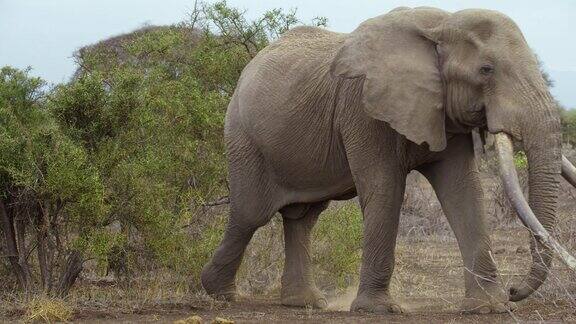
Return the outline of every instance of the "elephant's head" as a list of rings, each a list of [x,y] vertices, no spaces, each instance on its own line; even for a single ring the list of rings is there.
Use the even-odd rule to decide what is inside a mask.
[[[362,102],[366,113],[372,117],[384,121],[408,139],[418,144],[426,143],[431,151],[441,151],[446,148],[447,137],[451,133],[469,132],[476,127],[483,128],[496,135],[504,182],[511,200],[522,220],[540,240],[532,240],[532,268],[520,286],[510,290],[512,300],[521,300],[537,289],[547,277],[553,250],[561,249],[547,233],[555,226],[561,167],[561,134],[559,113],[539,68],[537,60],[516,24],[509,18],[495,11],[481,10],[464,10],[452,14],[433,8],[399,8],[385,15],[368,20],[351,33],[335,56],[331,69],[332,74],[347,78],[363,78]],[[525,201],[514,177],[510,137],[522,143],[527,156],[529,167],[529,205]]]

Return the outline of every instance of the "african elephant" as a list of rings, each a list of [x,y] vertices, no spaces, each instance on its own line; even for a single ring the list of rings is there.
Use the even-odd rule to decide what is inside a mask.
[[[277,211],[282,214],[285,240],[285,264],[282,279],[281,300],[284,305],[326,307],[326,300],[313,282],[310,257],[310,233],[319,215],[330,201],[358,197],[363,215],[364,239],[359,288],[350,310],[374,312],[402,312],[403,308],[389,294],[390,279],[394,268],[394,250],[406,176],[412,170],[417,170],[428,179],[435,191],[458,242],[464,265],[465,289],[464,310],[472,312],[505,312],[537,289],[545,279],[557,244],[547,233],[554,228],[562,166],[560,118],[536,59],[516,24],[504,14],[487,10],[467,10],[451,13],[432,8],[406,8],[402,7],[364,22],[349,35],[312,27],[295,27],[259,53],[244,69],[227,111],[225,129],[230,185],[230,217],[223,239],[210,262],[204,267],[201,277],[203,287],[210,295],[233,299],[235,295],[235,277],[245,249],[256,229],[266,224]],[[509,196],[521,219],[533,232],[531,269],[520,285],[506,293],[497,275],[497,269],[491,254],[490,237],[485,224],[486,211],[470,133],[475,127],[495,134],[504,182]],[[529,164],[529,202],[525,201],[518,186],[512,159],[512,140],[522,144]]]

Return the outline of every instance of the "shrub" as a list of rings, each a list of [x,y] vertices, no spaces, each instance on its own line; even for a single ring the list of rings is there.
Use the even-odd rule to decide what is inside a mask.
[[[342,289],[346,288],[355,281],[358,276],[360,264],[362,247],[363,228],[362,218],[359,206],[353,200],[328,209],[323,213],[314,229],[312,246],[316,249],[313,258],[313,262],[317,267],[317,274],[320,279],[319,284],[326,286],[333,286],[338,289]]]
[[[28,72],[5,67],[0,72],[0,217],[11,268],[21,288],[29,291],[37,286],[48,292],[54,291],[58,294],[65,294],[77,276],[77,270],[83,264],[79,255],[90,252],[105,252],[107,245],[94,250],[98,234],[102,233],[107,207],[104,201],[104,189],[98,171],[89,163],[87,151],[63,133],[43,101],[42,80],[28,76]],[[36,259],[32,264],[30,258],[35,249]],[[57,270],[61,271],[58,282],[54,282],[57,278]],[[40,278],[34,278],[34,274],[40,272]],[[36,266],[41,271],[32,271]]]

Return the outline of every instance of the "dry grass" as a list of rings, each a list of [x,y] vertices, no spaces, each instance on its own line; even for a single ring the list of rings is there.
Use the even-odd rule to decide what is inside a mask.
[[[203,319],[200,316],[196,315],[192,315],[194,316],[187,317],[187,318],[175,321],[174,320],[174,324],[201,324],[203,323]]]
[[[65,322],[70,320],[73,314],[72,307],[65,301],[61,299],[56,299],[43,296],[41,297],[37,297],[31,300],[25,305],[26,311],[24,318],[25,322],[45,322],[49,323],[58,322]]]
[[[445,218],[433,215],[442,215],[442,211],[441,206],[431,186],[425,178],[417,172],[413,171],[408,175],[403,205],[401,211],[399,232],[399,236],[414,239],[418,239],[422,237],[435,236],[446,238],[454,237]]]

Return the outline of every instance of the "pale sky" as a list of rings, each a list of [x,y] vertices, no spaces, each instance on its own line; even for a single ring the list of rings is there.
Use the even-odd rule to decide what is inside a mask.
[[[11,65],[20,68],[31,66],[34,74],[54,83],[67,81],[75,68],[71,55],[78,48],[118,34],[132,31],[146,23],[156,25],[171,24],[184,20],[193,6],[193,0],[0,0],[0,66]],[[482,8],[498,10],[510,16],[520,27],[529,43],[545,64],[545,68],[556,82],[553,94],[566,106],[576,108],[576,0],[570,0],[402,0],[356,0],[352,1],[334,0],[228,0],[229,5],[248,10],[248,17],[255,17],[272,8],[298,8],[298,16],[306,22],[316,16],[326,16],[329,21],[329,29],[342,32],[352,31],[360,22],[388,11],[398,6],[431,6],[453,11],[469,8]]]

